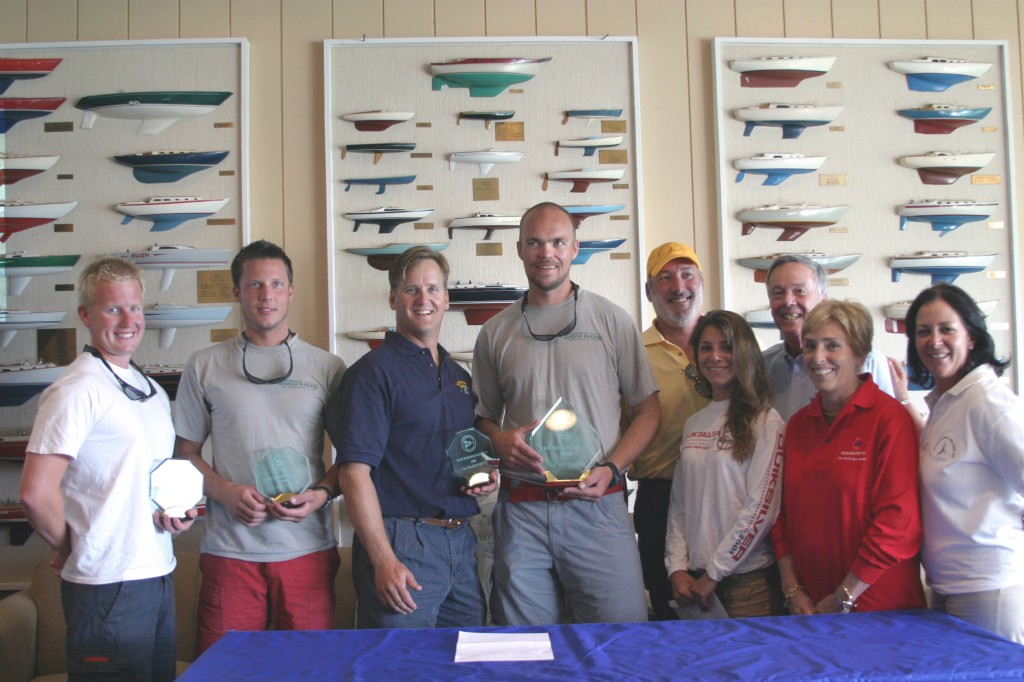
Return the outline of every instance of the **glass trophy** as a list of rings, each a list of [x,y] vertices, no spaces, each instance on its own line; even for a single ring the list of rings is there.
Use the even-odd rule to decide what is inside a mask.
[[[494,456],[491,440],[483,433],[475,428],[467,428],[455,433],[446,449],[446,453],[449,459],[454,475],[463,485],[470,487],[487,484],[490,480],[490,471],[493,465]]]
[[[588,476],[591,468],[603,455],[603,449],[598,432],[594,427],[582,419],[571,405],[563,398],[559,398],[545,414],[528,437],[528,443],[543,459],[542,465],[546,471],[543,476],[535,472],[512,469],[501,470],[508,476],[536,484],[554,487],[566,487],[577,483]]]
[[[189,460],[168,458],[161,461],[150,471],[150,498],[165,515],[175,518],[184,518],[186,511],[196,506],[203,498],[203,475]]]
[[[291,498],[307,489],[313,482],[309,459],[291,447],[267,449],[256,453],[254,457],[253,472],[256,489],[267,499],[280,504],[286,504]]]

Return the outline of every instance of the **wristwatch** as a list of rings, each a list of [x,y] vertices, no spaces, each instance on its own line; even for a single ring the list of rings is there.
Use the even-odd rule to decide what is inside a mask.
[[[611,488],[619,485],[623,479],[623,475],[615,463],[611,461],[604,461],[595,466],[602,467],[608,467],[612,473],[612,478],[608,487]]]

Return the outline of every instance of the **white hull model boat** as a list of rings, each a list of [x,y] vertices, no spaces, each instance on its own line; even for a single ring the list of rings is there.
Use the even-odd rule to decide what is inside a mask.
[[[762,283],[766,281],[767,272],[776,259],[784,255],[798,255],[809,259],[821,266],[829,275],[834,274],[848,267],[858,260],[861,254],[851,254],[833,255],[825,253],[812,252],[808,253],[790,254],[777,253],[763,256],[740,258],[736,261],[740,265],[754,270],[754,278],[756,282]]]
[[[572,182],[573,186],[570,191],[574,193],[583,193],[587,191],[591,183],[597,183],[614,182],[621,179],[625,173],[625,168],[601,169],[586,168],[566,171],[550,172],[546,173],[546,177],[543,187],[546,191],[548,181],[555,181]]]
[[[56,326],[63,320],[67,313],[63,311],[57,312],[46,312],[4,309],[0,309],[0,347],[6,347],[20,330],[45,328]]]
[[[905,75],[908,89],[912,91],[941,92],[954,85],[979,77],[988,71],[992,64],[981,62],[969,62],[965,60],[940,57],[926,57],[918,59],[888,62],[892,70]]]
[[[889,266],[892,272],[892,282],[898,282],[902,273],[927,274],[931,276],[931,283],[935,284],[940,282],[953,283],[959,275],[984,271],[995,257],[996,253],[971,253],[960,251],[948,252],[919,252],[890,258]]]
[[[0,407],[20,406],[42,391],[60,376],[66,367],[40,361],[39,363],[25,363],[13,365],[0,365]],[[23,436],[5,436],[0,439],[0,447],[4,451],[0,458],[24,458],[24,447],[19,447],[23,441],[27,445],[28,435]]]
[[[415,116],[415,112],[396,112],[377,110],[357,112],[341,115],[342,119],[354,124],[357,131],[382,131],[394,125],[407,121]]]
[[[899,164],[905,167],[917,170],[921,183],[933,185],[947,185],[956,182],[960,177],[976,172],[989,163],[995,157],[994,153],[981,153],[959,154],[937,151],[933,151],[922,155],[911,155],[899,157]]]
[[[593,157],[598,149],[614,147],[622,144],[625,136],[619,135],[613,135],[611,136],[594,136],[578,139],[566,140],[562,140],[555,143],[555,156],[558,156],[560,148],[581,148],[584,150],[583,157]]]
[[[503,216],[484,213],[479,213],[474,216],[453,219],[448,226],[448,238],[453,238],[454,229],[485,229],[485,240],[491,239],[495,231],[501,229],[511,229],[518,228],[520,223],[520,216]]]
[[[164,349],[169,348],[173,342],[176,330],[183,327],[207,326],[223,322],[231,312],[233,306],[191,306],[156,304],[144,311],[147,329],[161,329],[159,346]]]
[[[91,129],[99,116],[116,119],[142,121],[137,135],[156,135],[181,119],[207,115],[223,103],[233,93],[210,91],[154,91],[150,92],[122,92],[82,97],[74,104],[76,108],[83,110],[81,129]]]
[[[887,332],[903,334],[906,330],[905,319],[913,301],[904,301],[885,306],[884,310],[885,318],[885,328]],[[985,317],[989,317],[995,310],[999,303],[998,299],[992,300],[976,301],[976,303]]]
[[[51,168],[59,160],[61,156],[38,156],[14,154],[0,154],[0,185],[13,184],[21,180],[41,173]]]
[[[934,231],[940,232],[940,236],[944,236],[949,232],[958,228],[965,223],[983,221],[990,217],[994,209],[998,206],[998,202],[976,202],[969,200],[933,200],[928,199],[908,203],[898,208],[898,213],[900,217],[900,231],[905,230],[908,222],[924,222],[929,223]]]
[[[807,156],[797,153],[764,153],[750,157],[737,159],[732,163],[738,171],[736,182],[741,182],[748,173],[766,176],[762,186],[777,186],[794,174],[805,174],[817,171],[824,163],[827,157],[821,156]]]
[[[191,246],[179,245],[162,245],[156,244],[146,249],[112,254],[130,261],[142,269],[154,269],[163,270],[160,286],[161,292],[170,288],[176,269],[202,269],[226,266],[231,261],[232,251],[222,249],[197,249]]]
[[[835,120],[843,110],[843,106],[820,106],[808,104],[765,103],[760,105],[735,109],[732,113],[736,119],[745,123],[743,136],[750,136],[755,128],[761,126],[778,127],[782,129],[782,139],[797,139],[809,127],[825,125]]]
[[[737,214],[738,219],[742,221],[742,235],[749,235],[758,227],[783,229],[777,241],[792,241],[803,235],[808,229],[832,225],[839,221],[849,208],[845,206],[825,206],[805,204],[790,205],[775,204],[745,209]]]
[[[78,202],[39,203],[15,200],[0,200],[0,243],[6,242],[12,234],[52,222],[66,215],[76,208]]]
[[[776,325],[770,309],[764,308],[748,312],[744,314],[744,318],[751,327],[757,329],[776,329]]]
[[[432,213],[433,208],[419,209],[408,209],[393,207],[381,207],[372,210],[348,212],[342,216],[355,222],[353,231],[357,231],[363,223],[377,224],[379,234],[391,233],[398,225],[419,220]]]
[[[807,78],[822,76],[832,68],[837,57],[816,57],[771,56],[757,58],[730,60],[730,69],[741,73],[741,87],[794,87]]]
[[[381,247],[349,248],[343,249],[347,252],[357,255],[366,257],[369,265],[378,270],[388,271],[397,258],[408,250],[418,246],[426,247],[436,252],[446,249],[449,244],[439,243],[392,243]]]
[[[360,341],[364,341],[369,345],[371,349],[375,348],[382,343],[388,331],[395,331],[395,327],[380,327],[375,329],[344,332],[345,336],[354,340]]]
[[[490,150],[482,151],[456,152],[450,153],[449,164],[449,169],[454,170],[455,163],[462,163],[477,164],[481,174],[487,175],[496,164],[506,164],[517,163],[524,157],[524,152],[518,151]]]
[[[229,202],[230,198],[208,199],[192,196],[158,196],[142,201],[120,203],[115,209],[125,215],[121,225],[129,224],[134,218],[154,223],[149,231],[168,231],[190,220],[205,218],[218,212]]]

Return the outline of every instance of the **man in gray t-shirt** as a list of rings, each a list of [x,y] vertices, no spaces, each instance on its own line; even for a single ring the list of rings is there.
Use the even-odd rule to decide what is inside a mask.
[[[543,459],[528,443],[528,436],[538,420],[559,397],[566,398],[582,418],[598,430],[604,457],[580,483],[554,490],[505,476],[493,516],[495,542],[493,616],[498,624],[551,624],[565,622],[618,622],[648,619],[638,553],[622,490],[624,472],[649,442],[660,424],[657,390],[634,319],[605,298],[581,289],[569,279],[570,263],[579,250],[570,215],[555,203],[542,203],[528,210],[522,218],[517,247],[530,287],[520,304],[510,306],[484,324],[474,350],[473,383],[478,395],[477,426],[491,437],[503,467],[544,474]],[[620,434],[621,396],[632,415],[629,427]]]

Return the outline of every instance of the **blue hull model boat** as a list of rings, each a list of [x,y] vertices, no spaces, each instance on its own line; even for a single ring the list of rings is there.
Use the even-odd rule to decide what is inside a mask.
[[[132,168],[135,179],[142,183],[151,184],[176,182],[190,175],[221,163],[228,155],[229,151],[151,151],[142,153],[119,155],[112,157],[116,162]]]

